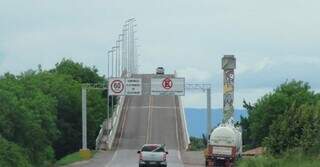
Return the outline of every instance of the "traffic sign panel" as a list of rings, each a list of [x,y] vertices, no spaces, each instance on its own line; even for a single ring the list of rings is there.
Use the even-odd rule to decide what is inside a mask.
[[[125,86],[126,84],[125,88],[126,86],[126,91],[125,95],[142,95],[142,82],[141,78],[127,78],[126,81]]]
[[[151,95],[156,95],[173,96],[184,96],[185,94],[185,79],[183,78],[173,78],[167,77],[165,78],[152,78],[151,81]]]
[[[167,89],[171,89],[173,85],[173,83],[171,79],[169,78],[165,78],[162,82],[162,84],[163,88]]]
[[[125,95],[125,79],[121,78],[111,78],[110,80],[109,78],[108,93],[109,95],[113,95],[118,96]]]

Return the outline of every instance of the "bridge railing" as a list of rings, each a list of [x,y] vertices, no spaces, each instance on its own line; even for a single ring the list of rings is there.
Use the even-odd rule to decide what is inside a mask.
[[[178,98],[179,103],[180,115],[182,122],[181,120],[183,132],[184,148],[184,149],[188,149],[190,144],[190,139],[188,131],[186,118],[184,109],[180,95]]]
[[[121,112],[123,109],[125,98],[125,96],[120,96],[119,102],[114,113],[113,112],[112,123],[111,127],[112,127],[108,136],[108,149],[112,149],[112,148],[115,138],[118,128],[120,120]]]

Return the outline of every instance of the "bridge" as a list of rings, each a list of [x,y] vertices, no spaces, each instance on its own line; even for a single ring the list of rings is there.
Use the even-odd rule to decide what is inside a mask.
[[[134,26],[136,28],[135,19],[129,19],[123,27],[122,34],[120,34],[115,46],[108,52],[108,87],[93,85],[85,85],[83,88],[83,143],[82,152],[87,152],[86,131],[86,89],[108,89],[111,102],[111,115],[108,115],[102,126],[96,141],[96,150],[104,150],[97,153],[91,160],[71,165],[77,167],[127,167],[138,166],[139,155],[136,152],[145,144],[165,144],[169,154],[167,157],[168,166],[175,167],[204,166],[204,157],[201,152],[195,153],[190,153],[186,151],[190,143],[185,114],[180,96],[183,95],[186,88],[207,90],[208,100],[208,128],[208,135],[211,130],[211,119],[210,84],[185,84],[183,78],[183,84],[182,93],[160,94],[153,94],[152,89],[153,79],[159,79],[164,81],[168,78],[171,80],[178,79],[177,74],[138,74],[138,57],[137,53]],[[138,81],[133,89],[135,94],[126,92],[127,87],[124,83],[128,78]],[[114,98],[118,103],[114,108]],[[116,92],[114,89],[120,89]]]

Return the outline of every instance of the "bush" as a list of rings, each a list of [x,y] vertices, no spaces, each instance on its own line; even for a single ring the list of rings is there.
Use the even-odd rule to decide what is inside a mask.
[[[206,148],[206,145],[204,143],[202,138],[190,137],[190,146],[189,150],[192,151],[197,151],[202,150]]]
[[[237,167],[313,167],[320,166],[320,160],[313,156],[307,155],[305,155],[300,149],[300,151],[295,149],[282,154],[281,156],[275,157],[268,155],[245,159],[239,160],[237,163]]]

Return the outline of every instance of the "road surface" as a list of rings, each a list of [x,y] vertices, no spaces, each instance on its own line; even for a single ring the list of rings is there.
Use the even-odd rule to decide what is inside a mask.
[[[168,159],[168,166],[173,167],[183,167],[183,163],[181,159],[179,142],[177,114],[175,97],[153,96],[134,96],[130,97],[127,97],[127,106],[125,106],[125,120],[123,126],[123,130],[119,142],[118,148],[110,162],[105,167],[127,167],[138,166],[138,154],[136,153],[143,144],[148,143],[161,143],[165,144],[169,152]]]
[[[126,101],[123,107],[124,117],[123,116],[124,121],[120,125],[121,130],[117,147],[115,151],[101,152],[96,155],[92,160],[71,165],[73,167],[133,167],[138,166],[138,156],[137,152],[144,143],[155,143],[166,144],[169,153],[167,159],[168,167],[197,167],[196,163],[194,161],[183,161],[181,157],[185,157],[188,159],[193,160],[192,155],[190,159],[190,154],[181,154],[180,150],[183,150],[182,143],[181,121],[179,116],[178,103],[178,99],[173,96],[155,96],[144,95],[140,96],[130,96],[126,97]],[[142,77],[142,83],[150,83],[150,80],[153,75],[136,75],[133,77]],[[148,85],[144,85],[144,90],[143,94],[149,94],[147,89]],[[200,159],[201,159],[201,155],[197,155]],[[186,165],[182,164],[185,162]]]

